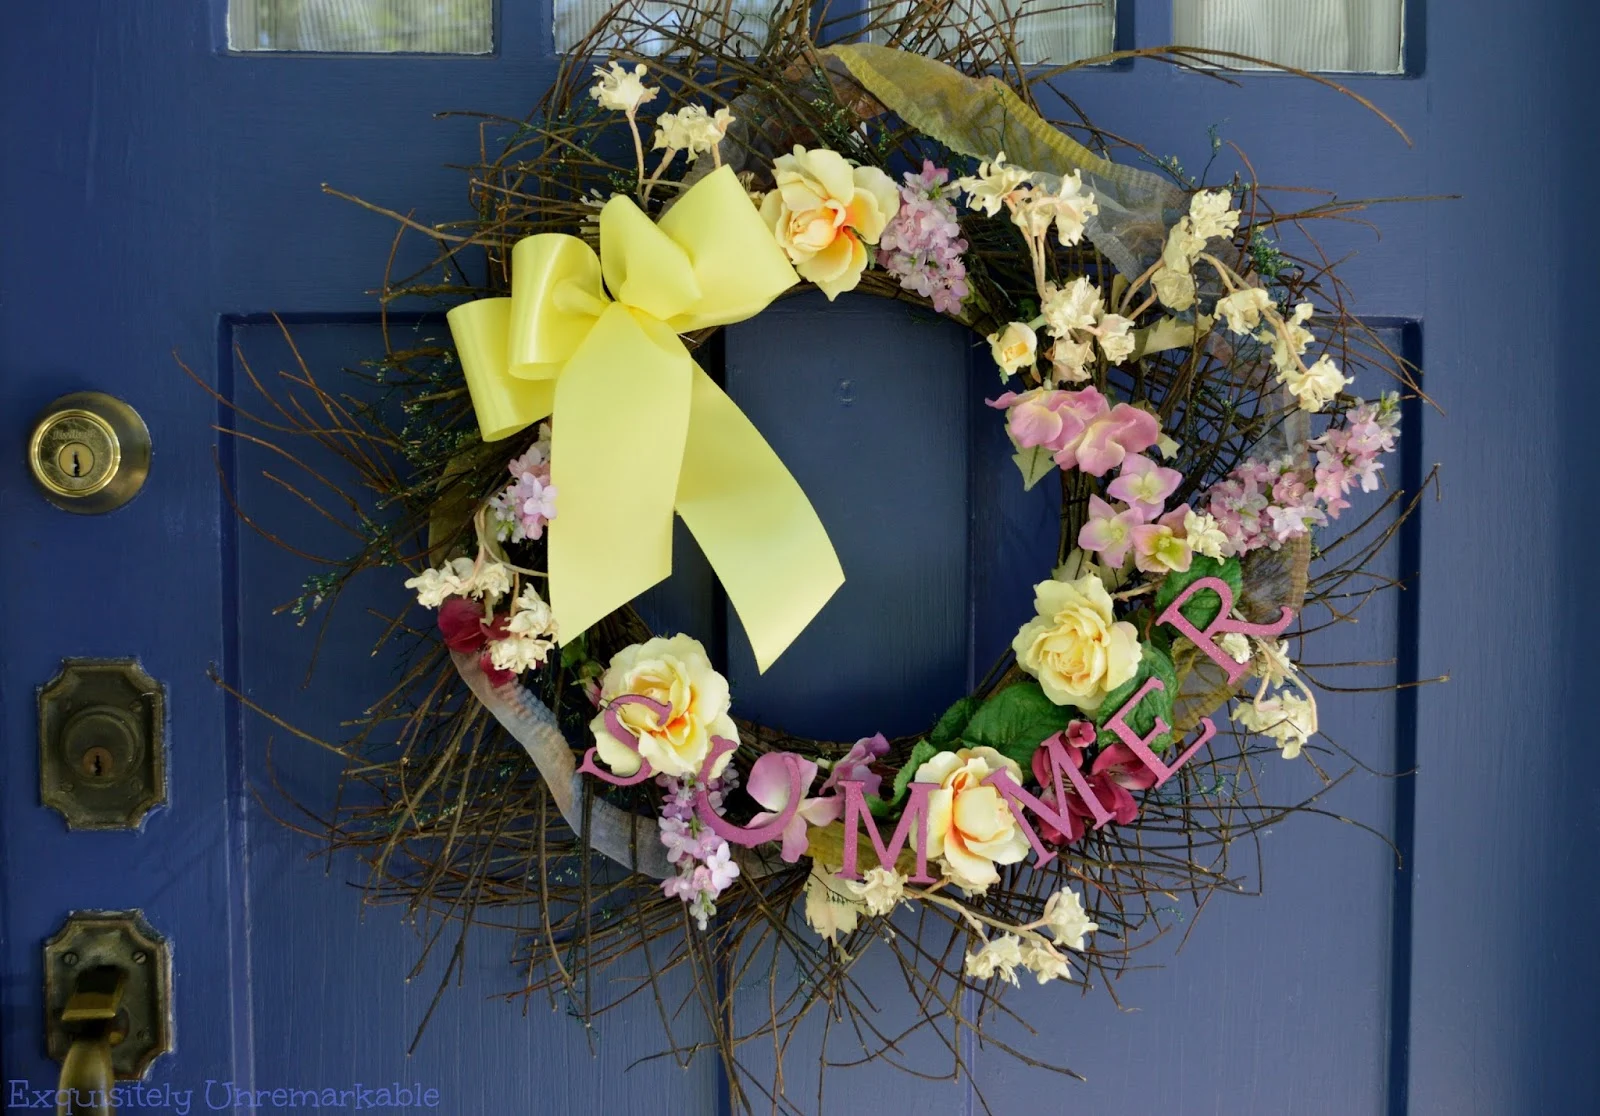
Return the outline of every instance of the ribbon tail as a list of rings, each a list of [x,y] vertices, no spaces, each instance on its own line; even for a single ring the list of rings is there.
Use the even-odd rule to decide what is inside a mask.
[[[660,322],[635,317],[621,304],[610,305],[556,380],[551,462],[558,512],[549,525],[550,602],[562,641],[566,643],[670,574],[673,506],[690,414],[690,369],[695,366],[681,342]]]
[[[502,440],[553,412],[555,381],[518,379],[509,374],[508,348],[513,299],[503,297],[480,299],[457,306],[446,314],[484,442]]]
[[[687,438],[678,481],[676,507],[721,581],[746,630],[760,670],[764,672],[814,618],[845,579],[828,535],[800,486],[749,419],[698,365],[691,364],[693,385]]]

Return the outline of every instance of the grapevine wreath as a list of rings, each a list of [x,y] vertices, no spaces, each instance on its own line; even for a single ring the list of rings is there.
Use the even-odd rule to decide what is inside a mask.
[[[1035,93],[1064,72],[1023,69],[1009,18],[950,27],[937,4],[900,6],[834,42],[805,3],[783,2],[759,31],[710,0],[688,0],[653,18],[613,10],[526,120],[481,119],[485,157],[469,170],[475,218],[433,226],[385,209],[440,250],[425,270],[385,282],[384,311],[425,298],[447,308],[450,344],[390,342],[371,393],[325,389],[302,363],[276,423],[343,455],[383,510],[362,517],[363,549],[310,580],[296,610],[324,606],[358,571],[396,565],[433,621],[415,633],[401,681],[338,746],[369,795],[345,794],[325,833],[369,857],[377,896],[470,920],[499,905],[529,909],[525,985],[591,1021],[625,996],[687,966],[711,1039],[687,1044],[670,1035],[681,1004],[661,1012],[676,1057],[716,1048],[741,1107],[751,1103],[738,1045],[777,1041],[816,1008],[848,1022],[864,1056],[901,1060],[897,1037],[878,1031],[851,968],[876,947],[894,951],[921,1027],[982,1030],[1009,984],[1102,984],[1163,929],[1173,895],[1240,889],[1229,847],[1296,810],[1262,803],[1252,765],[1328,752],[1296,647],[1383,585],[1372,559],[1394,530],[1365,531],[1334,561],[1334,522],[1384,484],[1410,369],[1349,313],[1333,265],[1292,259],[1280,235],[1353,208],[1336,202],[1288,214],[1243,178],[1208,188],[1079,122],[1043,119]],[[990,406],[1015,447],[1016,485],[1060,488],[1060,545],[1054,566],[1014,572],[1032,581],[1035,608],[984,682],[913,738],[816,741],[743,720],[727,682],[692,635],[649,632],[630,602],[669,573],[674,515],[696,535],[765,670],[845,579],[823,523],[778,456],[694,357],[716,331],[804,288],[896,298],[971,327],[1000,373]],[[771,984],[768,1019],[735,1018],[732,988],[759,970]],[[1368,401],[1349,393],[1354,367],[1394,384]],[[1149,54],[1186,67],[1227,61],[1176,48]],[[606,989],[627,961],[647,972]]]

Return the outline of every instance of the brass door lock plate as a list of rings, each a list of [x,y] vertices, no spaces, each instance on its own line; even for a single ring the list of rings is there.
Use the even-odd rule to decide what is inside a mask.
[[[149,810],[167,801],[164,689],[132,660],[67,659],[60,674],[39,690],[41,803],[62,813],[70,829],[137,829]]]
[[[95,514],[113,510],[130,500],[143,485],[150,468],[151,444],[148,428],[133,407],[111,396],[96,392],[78,392],[56,399],[37,421],[29,442],[29,464],[33,475],[45,498],[59,507],[79,514]]]
[[[63,1017],[83,973],[107,966],[125,973],[113,1031],[117,1037],[111,1047],[112,1067],[117,1080],[143,1079],[154,1059],[173,1048],[171,968],[170,945],[150,927],[139,910],[116,912],[74,912],[44,946],[44,994],[49,1057],[63,1061],[73,1043],[72,1019]]]

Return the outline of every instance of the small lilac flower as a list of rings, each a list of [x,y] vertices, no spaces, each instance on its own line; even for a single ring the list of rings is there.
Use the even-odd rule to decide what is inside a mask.
[[[879,239],[878,264],[900,280],[902,288],[930,298],[937,313],[958,314],[969,291],[962,255],[969,246],[962,237],[953,204],[943,195],[949,172],[925,160],[921,173],[906,173],[900,190],[901,205]]]

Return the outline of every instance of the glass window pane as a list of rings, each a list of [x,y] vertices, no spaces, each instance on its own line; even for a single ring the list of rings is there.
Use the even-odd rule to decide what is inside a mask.
[[[754,56],[765,42],[768,18],[777,0],[726,0],[723,11],[711,12],[700,6],[689,8],[679,4],[638,0],[622,12],[622,18],[613,20],[607,34],[588,48],[595,54],[626,47],[643,55],[661,55],[671,48],[670,34],[685,16],[698,10],[703,18],[713,20],[714,36],[730,42],[746,41],[749,45],[748,55]],[[586,38],[595,26],[616,4],[616,0],[555,0],[553,25],[555,48],[559,53],[568,53]],[[703,27],[699,37],[707,37]]]
[[[374,53],[487,54],[493,49],[493,0],[228,0],[228,43],[230,50],[245,52],[268,51]]]
[[[1020,60],[1026,64],[1061,64],[1106,54],[1115,49],[1116,0],[952,0],[947,22],[954,26],[943,33],[947,42],[955,42],[956,28],[963,23],[993,24],[998,13],[1018,16],[1016,30],[1020,43]],[[892,4],[889,11],[896,14],[904,10],[904,5]],[[875,31],[872,37],[879,42],[886,38],[884,32]]]
[[[1181,44],[1231,51],[1310,71],[1339,72],[1397,73],[1402,71],[1403,0],[1174,0],[1174,41]]]

